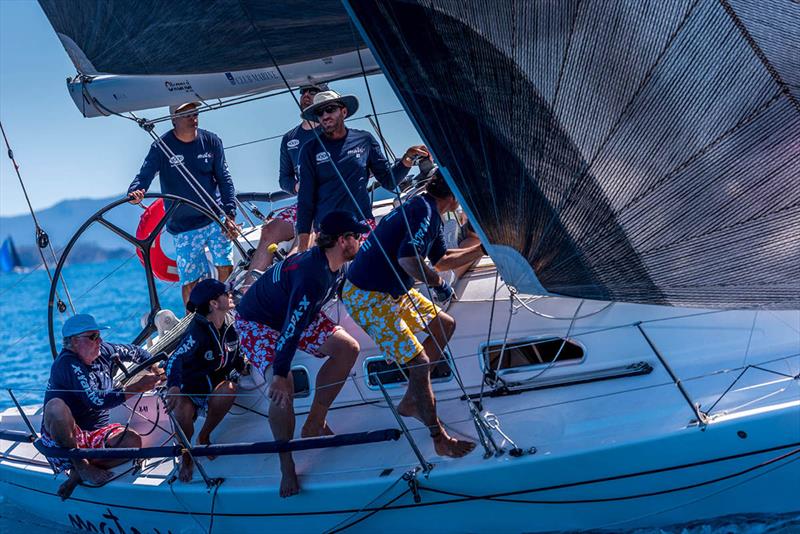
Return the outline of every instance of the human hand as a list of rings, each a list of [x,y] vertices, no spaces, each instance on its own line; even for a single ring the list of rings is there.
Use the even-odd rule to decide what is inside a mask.
[[[178,399],[180,395],[180,388],[177,386],[171,386],[167,392],[166,404],[165,405],[167,412],[172,412],[176,408]]]
[[[225,230],[224,230],[227,237],[232,240],[236,239],[240,232],[240,227],[236,224],[235,219],[231,217],[227,217],[224,222]]]
[[[132,204],[140,204],[144,198],[145,192],[144,188],[130,192],[127,196],[132,199],[129,202]]]
[[[288,378],[276,375],[274,375],[271,382],[268,393],[268,398],[282,408],[288,408],[291,404],[293,400],[293,388]]]
[[[430,154],[427,148],[423,145],[416,145],[408,148],[404,155],[402,159],[403,165],[410,169],[419,159],[429,158]]]
[[[148,371],[139,375],[139,377],[127,386],[125,388],[125,393],[136,393],[149,391],[153,389],[164,380],[164,376],[157,374]]]

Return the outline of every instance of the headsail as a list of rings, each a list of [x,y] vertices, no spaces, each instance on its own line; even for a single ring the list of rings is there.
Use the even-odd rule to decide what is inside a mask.
[[[0,272],[11,272],[22,266],[20,258],[14,245],[13,238],[9,235],[0,247]]]
[[[368,72],[378,70],[375,62],[358,34],[353,28],[341,3],[335,0],[293,0],[262,2],[250,0],[219,0],[200,4],[191,0],[171,0],[167,2],[132,2],[125,0],[40,0],[40,4],[81,76],[69,83],[70,93],[84,116],[94,116],[157,107],[196,99],[205,100],[284,88],[284,83],[274,65],[278,64],[292,86],[312,81],[323,81],[361,74],[361,61]],[[360,59],[356,51],[363,48]]]
[[[800,3],[784,0],[657,1],[611,2],[603,0],[553,2],[442,0],[349,0],[348,7],[390,80],[490,245],[490,251],[506,281],[524,291],[541,290],[580,297],[683,306],[800,308]]]

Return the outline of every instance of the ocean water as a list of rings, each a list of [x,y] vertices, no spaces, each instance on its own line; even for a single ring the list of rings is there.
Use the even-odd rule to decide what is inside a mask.
[[[44,268],[32,272],[0,274],[0,315],[2,322],[0,333],[0,410],[14,405],[5,390],[11,388],[22,404],[41,403],[52,359],[48,338],[47,312],[50,282]],[[141,330],[141,319],[150,309],[143,269],[136,255],[125,259],[99,264],[73,265],[64,269],[64,277],[77,312],[91,313],[102,323],[109,324],[113,328],[103,334],[111,342],[128,342]],[[696,523],[665,528],[628,530],[626,534],[771,534],[800,533],[800,514],[776,516],[736,516],[709,523]],[[0,534],[22,532],[29,534],[41,534],[64,531],[46,520],[27,516],[0,497]],[[176,284],[157,282],[161,308],[171,308],[178,316],[182,315],[180,287]],[[56,340],[65,316],[56,312]],[[67,300],[62,289],[61,296]]]

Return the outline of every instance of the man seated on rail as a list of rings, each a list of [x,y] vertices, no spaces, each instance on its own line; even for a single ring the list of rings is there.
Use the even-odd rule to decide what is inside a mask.
[[[327,412],[346,380],[359,352],[359,344],[320,309],[334,294],[339,284],[343,265],[354,258],[359,247],[361,234],[371,229],[348,212],[331,211],[322,219],[316,245],[306,252],[292,256],[273,265],[252,286],[238,305],[236,326],[240,333],[243,352],[254,367],[265,376],[269,384],[269,423],[275,440],[291,440],[294,436],[295,417],[293,409],[294,386],[291,371],[292,361],[297,348],[318,357],[329,356],[317,375],[315,393],[311,408],[301,432],[301,438],[333,434],[326,421]],[[280,488],[281,498],[299,493],[299,485],[291,452],[279,454],[282,476]]]
[[[141,169],[128,188],[132,203],[137,204],[142,201],[156,174],[159,174],[162,193],[175,195],[190,200],[212,211],[220,204],[225,215],[226,238],[219,226],[205,215],[186,205],[179,206],[166,224],[167,231],[173,235],[184,304],[188,301],[189,294],[192,288],[209,270],[204,248],[209,249],[220,280],[224,282],[233,270],[233,246],[229,239],[233,239],[237,236],[235,189],[226,161],[222,141],[216,134],[198,128],[197,102],[190,102],[169,107],[170,114],[175,115],[172,120],[173,128],[152,144]],[[162,149],[162,144],[173,154],[167,156]],[[167,200],[165,206],[168,210],[171,203]],[[192,177],[184,176],[186,170]]]
[[[121,388],[113,388],[113,360],[117,357],[123,361],[141,362],[151,357],[148,352],[134,345],[113,344],[101,340],[100,331],[109,327],[98,325],[92,315],[78,314],[66,320],[62,328],[63,349],[53,362],[45,395],[41,441],[44,446],[70,448],[121,448],[141,446],[141,438],[136,432],[118,423],[109,423],[109,410],[123,403],[134,394],[149,391],[162,381],[162,375],[151,370],[143,373],[133,382]],[[59,487],[58,494],[62,499],[67,499],[82,480],[92,484],[102,484],[113,476],[107,469],[125,462],[125,459],[91,460],[81,459],[47,458],[57,472],[69,470],[69,479]]]
[[[303,110],[303,119],[319,121],[322,132],[321,138],[310,139],[301,149],[298,161],[299,184],[296,223],[299,251],[305,251],[311,244],[311,232],[329,212],[336,210],[348,211],[374,229],[375,223],[372,213],[371,199],[367,188],[370,173],[387,189],[392,190],[404,179],[416,158],[429,156],[425,146],[411,146],[406,152],[403,158],[392,165],[386,159],[378,142],[369,132],[345,127],[345,119],[354,115],[358,107],[358,99],[352,95],[340,95],[334,91],[322,91],[314,97],[313,104]]]
[[[319,133],[318,123],[314,120],[303,119],[301,123],[284,134],[280,144],[279,175],[279,182],[281,189],[293,195],[297,194],[299,187],[299,182],[296,170],[300,151],[307,141],[317,138],[314,129]],[[297,202],[280,210],[277,215],[262,226],[259,243],[251,261],[250,271],[255,270],[263,271],[273,262],[273,253],[269,249],[269,245],[287,241],[295,237],[294,227],[296,222]],[[303,85],[299,89],[300,96],[299,103],[302,110],[311,105],[316,94],[323,91],[328,91],[328,86],[324,83]],[[245,288],[252,283],[252,278],[248,276],[245,282]]]
[[[436,453],[443,456],[462,457],[474,449],[475,443],[451,438],[445,431],[437,415],[430,377],[430,368],[443,357],[442,351],[455,330],[455,321],[413,287],[416,279],[428,285],[440,302],[452,298],[453,290],[436,272],[426,265],[424,259],[428,258],[437,270],[446,270],[470,263],[482,256],[480,243],[467,248],[446,249],[442,228],[442,215],[457,208],[458,203],[442,177],[438,175],[427,184],[425,193],[406,202],[384,217],[365,243],[349,268],[341,298],[350,315],[376,343],[387,359],[392,359],[399,365],[408,364],[408,390],[398,406],[400,415],[417,418],[429,428]],[[428,335],[422,344],[415,334],[424,332]]]
[[[196,442],[201,445],[210,444],[210,435],[228,412],[236,397],[238,376],[246,372],[246,363],[240,352],[239,340],[230,311],[234,309],[233,299],[225,284],[215,279],[206,279],[201,281],[191,290],[187,310],[196,314],[167,363],[167,384],[168,390],[167,409],[173,412],[178,423],[186,436],[190,441],[194,433],[194,421],[200,413],[206,416]],[[193,465],[191,455],[184,452],[178,478],[185,483],[192,479]]]

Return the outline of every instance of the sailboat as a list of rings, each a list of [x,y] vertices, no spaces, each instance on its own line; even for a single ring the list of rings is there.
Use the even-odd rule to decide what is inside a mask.
[[[0,494],[30,513],[78,530],[126,532],[400,531],[443,532],[536,532],[663,527],[742,514],[782,514],[800,511],[800,278],[800,188],[798,184],[800,113],[800,7],[789,1],[564,2],[550,3],[427,0],[268,2],[222,0],[201,8],[186,0],[151,6],[114,2],[40,0],[41,5],[79,72],[67,85],[84,115],[118,115],[198,98],[212,110],[275,88],[383,72],[442,169],[489,253],[455,285],[458,298],[447,309],[459,325],[433,380],[440,417],[450,433],[479,441],[478,450],[460,460],[437,457],[423,426],[394,412],[406,382],[402,369],[388,367],[376,346],[334,301],[328,311],[361,343],[361,356],[328,417],[337,437],[274,442],[265,419],[267,402],[257,381],[242,386],[236,412],[227,415],[208,449],[177,444],[159,396],[145,395],[111,413],[144,436],[143,449],[122,451],[134,460],[116,469],[114,479],[102,487],[81,487],[64,503],[55,494],[59,483],[34,440],[41,418],[41,405],[7,410],[0,417]],[[299,352],[294,361],[298,428],[308,410],[319,360]],[[290,499],[278,498],[278,450],[293,448],[303,491]],[[189,446],[204,469],[190,484],[173,483],[177,453]],[[126,199],[120,199],[86,222],[80,233]],[[375,204],[378,218],[389,212],[392,200]],[[156,331],[150,323],[134,341],[143,342]],[[151,306],[159,309],[150,274]],[[51,346],[55,292],[51,289]],[[151,242],[141,243],[145,263]]]
[[[20,258],[13,241],[12,237],[8,236],[0,246],[0,272],[15,272],[22,269],[22,264]]]

